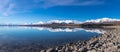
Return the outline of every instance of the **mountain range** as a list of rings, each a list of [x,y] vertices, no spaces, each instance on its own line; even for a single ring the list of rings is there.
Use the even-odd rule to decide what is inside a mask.
[[[9,26],[28,26],[41,27],[56,27],[54,28],[59,27],[96,27],[109,26],[119,26],[120,24],[120,19],[116,19],[106,18],[103,18],[99,19],[87,20],[84,22],[82,22],[74,20],[52,20],[45,23],[41,21],[37,23],[27,24],[25,24],[13,25],[14,24],[10,25],[9,23]],[[5,26],[4,24],[3,26]],[[2,26],[2,25],[1,24],[1,26]]]

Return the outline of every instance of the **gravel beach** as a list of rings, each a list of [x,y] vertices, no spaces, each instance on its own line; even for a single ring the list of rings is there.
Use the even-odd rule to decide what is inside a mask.
[[[106,32],[97,37],[94,37],[89,40],[85,41],[78,41],[77,43],[73,43],[67,44],[64,46],[60,46],[55,48],[51,48],[46,50],[42,50],[41,52],[120,52],[120,28],[117,28],[113,29],[107,29]]]

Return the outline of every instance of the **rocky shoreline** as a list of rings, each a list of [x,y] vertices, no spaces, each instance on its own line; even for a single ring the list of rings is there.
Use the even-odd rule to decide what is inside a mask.
[[[59,46],[55,48],[50,48],[46,50],[42,50],[39,52],[120,52],[120,29],[118,28],[113,29],[106,30],[106,32],[101,35],[97,37],[94,37],[89,40],[85,41],[78,41],[77,43],[73,43],[67,44],[64,46]]]

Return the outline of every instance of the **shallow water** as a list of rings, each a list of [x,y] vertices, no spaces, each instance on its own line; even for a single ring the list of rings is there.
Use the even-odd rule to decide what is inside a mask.
[[[0,27],[0,50],[3,49],[3,50],[8,49],[13,49],[17,48],[21,49],[25,47],[26,48],[30,47],[42,49],[46,49],[46,48],[58,46],[68,44],[66,43],[76,42],[80,40],[82,41],[83,40],[87,40],[94,36],[98,36],[101,32],[102,34],[102,31],[98,29],[92,29],[88,30],[80,28],[53,28],[37,27]]]

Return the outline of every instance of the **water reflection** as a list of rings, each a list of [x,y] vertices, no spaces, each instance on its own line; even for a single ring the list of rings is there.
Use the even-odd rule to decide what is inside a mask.
[[[8,28],[12,29],[10,28],[14,29],[19,28],[20,30],[20,28],[24,29],[22,28],[27,29],[36,29],[40,31],[46,30],[52,32],[75,32],[83,30],[87,32],[91,32],[95,33],[93,32],[98,33],[105,33],[105,30],[100,28],[75,28],[71,27],[73,28],[68,28],[64,27],[60,28],[56,27],[57,28],[53,27],[20,27],[8,26],[3,27],[5,26],[1,27],[3,28],[10,29]],[[0,32],[0,34],[1,34],[1,33]]]
[[[52,28],[40,27],[33,27],[30,29],[36,29],[40,31],[47,30],[51,32],[72,32],[83,31],[81,30],[88,32],[96,33],[100,33],[101,34],[107,32],[102,29],[98,28],[93,28],[95,29],[91,28]],[[27,28],[31,28],[29,27],[27,27]],[[26,27],[25,27],[25,28],[26,28]]]
[[[80,40],[83,41],[81,40],[86,40],[91,39],[89,38],[96,36],[100,36],[98,35],[105,32],[104,30],[99,28],[95,29],[96,28],[92,29],[94,28],[64,28],[63,26],[63,28],[43,27],[0,27],[0,50],[7,50],[20,49],[18,50],[26,49],[24,50],[33,49],[45,49],[49,47],[53,47],[68,44],[66,43],[76,42]]]

